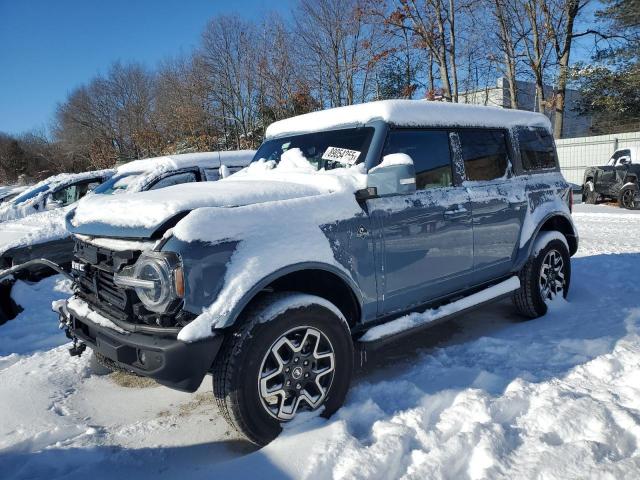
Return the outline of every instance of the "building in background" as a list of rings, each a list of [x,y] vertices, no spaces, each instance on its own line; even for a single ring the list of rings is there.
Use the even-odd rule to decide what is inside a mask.
[[[508,83],[505,78],[501,77],[496,80],[496,86],[483,89],[460,93],[458,102],[465,103],[510,108],[511,103]],[[567,89],[562,138],[580,137],[589,135],[592,122],[591,116],[579,114],[576,110],[580,95],[577,90]],[[537,111],[537,103],[535,83],[525,81],[517,81],[518,101],[518,108],[530,111]],[[553,98],[553,88],[545,85],[545,98]],[[553,121],[554,111],[543,112]]]

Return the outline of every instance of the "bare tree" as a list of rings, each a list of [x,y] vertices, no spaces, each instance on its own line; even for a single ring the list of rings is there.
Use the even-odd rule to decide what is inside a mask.
[[[59,105],[56,112],[56,123],[54,127],[54,135],[73,158],[83,159],[93,166],[98,167],[111,166],[117,159],[127,159],[138,158],[154,153],[158,140],[157,132],[152,122],[152,114],[154,102],[154,77],[142,66],[135,64],[125,65],[114,63],[106,76],[97,76],[86,86],[79,87],[70,94],[66,102]]]
[[[542,2],[542,8],[547,26],[547,30],[552,42],[558,69],[557,79],[554,90],[553,106],[554,110],[554,138],[561,138],[563,129],[566,90],[569,74],[569,64],[576,19],[582,10],[587,4],[589,0],[548,0]]]
[[[518,96],[516,79],[517,75],[517,68],[518,54],[516,50],[521,38],[514,29],[514,22],[512,12],[508,5],[507,0],[492,0],[493,12],[493,20],[497,27],[498,47],[502,55],[502,72],[506,79],[509,87],[510,107],[516,109],[518,108]]]
[[[256,98],[258,94],[258,80],[255,73],[257,63],[256,48],[258,41],[255,27],[236,16],[221,16],[213,19],[207,26],[202,36],[202,43],[198,53],[198,63],[201,74],[205,76],[208,85],[209,99],[217,108],[216,117],[226,135],[225,146],[232,145],[238,148],[255,144],[254,136],[259,128]]]
[[[376,57],[379,50],[379,39],[377,34],[381,29],[367,22],[364,9],[365,3],[360,0],[300,0],[298,7],[294,14],[296,29],[296,37],[300,42],[297,53],[310,77],[310,84],[317,93],[318,99],[323,106],[335,107],[365,101],[373,90],[371,75],[375,63],[370,61]]]
[[[525,57],[525,62],[534,80],[536,96],[536,109],[540,112],[545,112],[547,106],[544,86],[546,70],[551,45],[543,12],[543,0],[514,0],[510,5],[514,20],[517,33],[522,40]]]

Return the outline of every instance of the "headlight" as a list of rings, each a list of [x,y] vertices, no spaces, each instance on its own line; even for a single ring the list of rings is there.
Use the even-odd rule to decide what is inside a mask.
[[[184,279],[181,262],[176,254],[168,252],[144,252],[132,267],[128,267],[114,277],[114,283],[120,286],[133,288],[141,301],[148,310],[159,313],[166,312],[173,303],[184,295]]]

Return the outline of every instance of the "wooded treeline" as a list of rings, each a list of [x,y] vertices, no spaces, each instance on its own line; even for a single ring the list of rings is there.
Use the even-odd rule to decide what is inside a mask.
[[[272,13],[255,22],[236,16],[213,17],[202,33],[200,44],[192,54],[167,60],[152,68],[139,64],[114,63],[107,71],[73,90],[57,109],[49,135],[33,132],[16,138],[0,133],[0,182],[14,181],[20,173],[38,178],[58,171],[108,167],[118,161],[178,152],[256,147],[261,141],[266,127],[273,121],[314,110],[386,98],[423,98],[452,102],[466,102],[494,86],[498,76],[507,79],[510,107],[520,106],[517,79],[535,83],[537,111],[554,112],[555,136],[561,135],[567,85],[583,89],[588,93],[580,109],[608,121],[640,121],[638,63],[640,0],[494,0],[298,0],[289,19]],[[580,37],[592,38],[595,56],[589,64],[572,65],[572,48]],[[598,6],[595,25],[584,26]],[[606,86],[606,100],[597,94]],[[543,86],[553,85],[552,94]]]

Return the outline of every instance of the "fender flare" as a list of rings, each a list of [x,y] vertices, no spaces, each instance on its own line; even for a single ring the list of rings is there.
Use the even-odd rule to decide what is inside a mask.
[[[321,262],[303,262],[292,264],[277,270],[264,277],[250,288],[235,305],[231,308],[226,316],[218,318],[214,325],[213,329],[221,329],[229,327],[236,323],[244,310],[255,297],[269,285],[275,281],[290,274],[307,270],[321,270],[335,275],[341,279],[349,288],[355,299],[361,312],[363,308],[363,296],[355,281],[343,270],[333,265]]]
[[[572,230],[572,234],[568,234],[574,238],[566,238],[571,250],[569,254],[573,255],[577,249],[579,237],[577,230],[570,215],[560,211],[555,211],[548,214],[539,222],[530,238],[524,246],[519,249],[514,266],[514,271],[519,271],[524,265],[531,255],[535,242],[544,224],[554,217],[561,217],[568,222]],[[575,248],[570,247],[575,243]],[[566,235],[563,231],[562,233]]]

